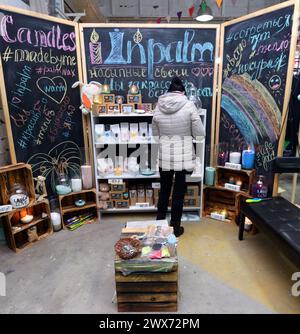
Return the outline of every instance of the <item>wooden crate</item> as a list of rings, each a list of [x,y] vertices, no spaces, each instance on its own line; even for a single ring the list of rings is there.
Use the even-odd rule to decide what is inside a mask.
[[[42,240],[48,236],[53,233],[53,231],[50,216],[50,209],[49,204],[47,200],[43,200],[42,202],[32,204],[25,208],[15,210],[7,215],[3,219],[3,224],[7,242],[9,247],[15,252],[19,252],[31,246],[38,241]],[[38,240],[33,242],[28,242],[27,230],[33,226],[37,227]],[[27,214],[33,215],[34,219],[30,223],[26,224],[20,223],[21,215],[24,210],[26,210]],[[19,229],[14,229],[17,227]]]
[[[19,183],[23,185],[28,194],[30,201],[29,206],[35,202],[35,191],[34,184],[31,167],[29,164],[19,163],[20,164],[6,166],[0,168],[0,205],[10,204],[9,197],[9,190],[15,183]]]
[[[255,181],[255,170],[235,170],[219,166],[219,167],[216,168],[216,184],[215,182],[216,187],[219,187],[224,188],[225,183],[229,182],[230,177],[232,177],[236,180],[238,180],[242,181],[242,185],[240,191],[246,194],[250,194],[251,188],[251,184],[256,182]]]
[[[116,287],[118,310],[120,312],[177,312],[178,273],[177,270],[166,273],[137,273],[126,276],[119,272],[115,272]]]
[[[226,189],[208,186],[204,188],[203,197],[203,217],[210,217],[210,213],[218,209],[226,209],[229,215],[228,219],[232,222],[234,222],[236,218],[237,214],[237,197],[238,193]]]
[[[63,228],[66,228],[65,221],[75,215],[80,215],[89,212],[93,212],[96,218],[99,218],[98,214],[96,189],[90,189],[88,190],[83,190],[79,192],[73,192],[69,194],[63,195],[59,195],[59,203],[62,220],[63,224]],[[77,207],[74,202],[80,199],[85,200],[86,204],[81,207]]]

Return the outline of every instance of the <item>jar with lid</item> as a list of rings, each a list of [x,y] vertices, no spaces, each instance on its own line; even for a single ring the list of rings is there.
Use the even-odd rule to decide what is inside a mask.
[[[257,182],[256,183],[252,185],[252,196],[259,198],[266,198],[268,194],[268,188],[264,183],[264,177],[263,175],[259,175],[257,178]]]
[[[9,192],[10,202],[14,209],[22,208],[28,206],[29,204],[29,196],[24,186],[19,183],[14,183]]]
[[[68,194],[72,191],[69,178],[67,174],[62,172],[63,173],[58,173],[57,177],[56,190],[57,194],[60,195],[64,195]]]

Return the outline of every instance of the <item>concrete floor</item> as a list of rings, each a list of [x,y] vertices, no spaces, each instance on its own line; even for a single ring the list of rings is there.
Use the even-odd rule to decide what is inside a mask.
[[[184,223],[186,233],[180,238],[179,249],[179,287],[180,293],[178,313],[300,313],[300,298],[290,296],[292,269],[261,234],[253,236],[248,234],[243,242],[237,241],[237,227],[232,224],[226,224],[205,218],[201,223]],[[149,219],[152,215],[131,217],[118,215],[113,217],[105,216],[100,224],[96,224],[84,226],[75,231],[60,231],[21,253],[15,254],[5,246],[0,246],[0,271],[7,275],[7,297],[0,297],[0,313],[100,313],[108,314],[117,312],[116,306],[112,301],[114,290],[113,245],[119,238],[121,228],[126,220]]]

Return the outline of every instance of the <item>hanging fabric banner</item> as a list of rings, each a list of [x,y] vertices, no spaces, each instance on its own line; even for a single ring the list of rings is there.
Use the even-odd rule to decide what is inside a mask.
[[[188,7],[189,16],[192,17],[195,9],[195,7],[193,4],[189,9]]]
[[[224,0],[216,0],[216,2],[218,6],[218,8],[221,8],[222,4],[222,1]],[[235,1],[237,0],[233,0]]]

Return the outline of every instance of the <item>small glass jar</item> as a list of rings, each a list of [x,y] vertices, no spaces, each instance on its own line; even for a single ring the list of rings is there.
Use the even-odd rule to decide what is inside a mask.
[[[10,189],[9,194],[10,198],[10,202],[14,209],[22,208],[28,206],[29,204],[29,197],[27,191],[26,191],[24,186],[19,183],[15,183]]]
[[[70,185],[70,181],[68,175],[65,173],[59,173],[57,177],[56,190],[57,194],[60,195],[65,195],[71,192],[72,190]]]

